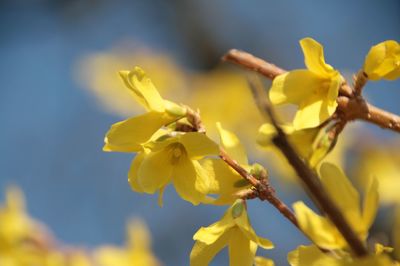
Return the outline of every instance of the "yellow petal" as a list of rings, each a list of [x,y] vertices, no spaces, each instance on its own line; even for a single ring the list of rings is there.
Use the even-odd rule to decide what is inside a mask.
[[[320,169],[321,181],[330,198],[333,200],[345,216],[348,222],[352,224],[354,228],[358,231],[362,225],[360,209],[360,198],[359,194],[348,179],[344,174],[338,167],[333,164],[325,162],[321,165]]]
[[[322,217],[316,214],[302,202],[297,202],[293,204],[294,210],[300,226],[304,233],[310,237],[317,245],[323,248],[330,249],[336,249],[344,247],[346,243],[337,230],[330,222],[327,218]]]
[[[150,112],[139,116],[133,117],[123,121],[117,123],[113,125],[107,133],[105,139],[105,145],[103,148],[104,151],[133,152],[141,151],[142,149],[140,145],[150,140],[151,136],[159,129],[164,125],[170,122],[171,118],[166,117],[164,114],[155,112]]]
[[[212,155],[218,155],[219,153],[219,148],[217,144],[210,139],[204,134],[196,132],[190,132],[183,135],[179,137],[179,142],[182,143],[186,150],[190,159],[199,159],[205,157],[203,156]]]
[[[382,78],[393,80],[400,76],[400,44],[393,40],[387,40],[389,41],[382,42],[372,47],[366,57],[363,69],[366,74],[367,74],[369,79],[374,80],[378,80]]]
[[[171,163],[169,153],[165,150],[154,152],[150,152],[143,160],[138,170],[138,177],[137,179],[138,183],[144,192],[152,194],[157,190],[163,187],[170,181],[172,173],[173,167]]]
[[[269,123],[265,123],[259,128],[257,138],[256,140],[259,145],[264,146],[269,146],[272,144],[272,140],[276,133],[275,127],[271,124]]]
[[[317,247],[313,245],[311,246],[300,246],[295,250],[288,254],[288,260],[290,265],[293,266],[346,266],[343,264],[341,264],[339,260],[329,256],[325,254]]]
[[[132,161],[130,169],[128,173],[128,181],[133,191],[135,191],[140,193],[144,192],[138,182],[138,170],[144,159],[147,154],[145,153],[147,152],[139,152]]]
[[[301,69],[288,72],[284,74],[280,75],[273,80],[272,86],[269,92],[269,97],[272,103],[275,104],[291,103],[299,105],[304,101],[308,99],[311,95],[321,87],[321,82],[323,79],[319,77],[314,73],[308,70],[303,70]]]
[[[273,260],[258,256],[256,256],[254,260],[254,262],[255,266],[273,266],[275,265]]]
[[[235,194],[239,191],[250,187],[251,185],[242,181],[246,181],[239,174],[230,167],[223,161],[219,159],[209,159],[204,161],[203,166],[207,173],[208,177],[212,180],[210,189],[209,193],[218,195],[218,198],[211,203],[214,205],[224,205],[231,204],[238,198]]]
[[[311,38],[305,38],[300,41],[300,43],[305,59],[305,64],[309,70],[318,75],[324,77],[329,76],[332,72],[333,68],[329,65],[325,63],[323,48],[321,44]]]
[[[119,73],[125,84],[133,93],[137,101],[145,107],[149,111],[164,112],[164,104],[163,100],[155,87],[152,82],[141,68],[136,67],[131,71],[120,71]]]
[[[378,183],[378,182],[375,178],[371,178],[371,179],[365,193],[365,198],[363,204],[362,224],[363,224],[365,232],[368,232],[369,229],[373,223],[376,216],[379,204]]]
[[[178,164],[174,165],[172,176],[172,181],[177,192],[183,199],[188,201],[195,205],[199,204],[204,200],[209,187],[209,181],[207,178],[206,173],[198,163],[187,158],[182,158]]]
[[[241,230],[237,228],[233,228],[231,231],[231,236],[229,240],[229,264],[231,266],[252,266],[257,248],[257,244],[247,239],[245,235],[241,231]]]
[[[329,112],[332,109],[328,109],[327,101],[319,95],[313,95],[307,99],[300,105],[298,110],[293,121],[294,128],[297,130],[317,127],[321,124],[333,114]]]
[[[400,78],[400,54],[394,62],[394,63],[396,66],[396,68],[390,72],[385,75],[384,78],[388,80],[395,80],[399,78]]]
[[[216,240],[209,244],[200,241],[196,241],[191,252],[190,257],[190,266],[208,266],[210,262],[220,250],[222,250],[227,244],[231,236],[230,232],[221,235]]]
[[[216,127],[217,125],[218,133],[219,131],[221,145],[228,154],[240,164],[248,164],[248,161],[245,149],[244,148],[237,136],[232,132],[227,130],[222,127],[221,123],[217,122]]]
[[[313,143],[319,132],[319,128],[310,128],[312,129],[294,130],[289,136],[289,140],[293,145],[301,157],[306,158],[311,154],[312,148]]]
[[[252,241],[256,243],[259,246],[265,249],[272,249],[274,246],[272,242],[267,239],[259,237],[256,234],[250,223],[247,212],[245,209],[239,217],[235,218],[235,222],[236,224],[247,238]]]
[[[207,227],[202,227],[197,231],[193,237],[193,239],[203,243],[207,245],[210,245],[214,243],[220,238],[227,233],[229,229],[230,229],[235,225],[231,212],[231,208],[229,208],[225,213],[223,217],[217,222]]]

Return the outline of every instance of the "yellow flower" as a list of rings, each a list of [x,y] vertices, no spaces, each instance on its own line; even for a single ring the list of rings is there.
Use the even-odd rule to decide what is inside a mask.
[[[331,116],[335,112],[337,105],[336,100],[340,86],[344,80],[340,73],[325,62],[323,51],[323,47],[316,41],[310,38],[304,38],[300,42],[305,58],[305,63],[308,69],[294,70],[278,76],[274,80],[269,94],[271,102],[275,104],[291,103],[299,106],[295,116],[293,123],[295,129],[313,128],[319,125]]]
[[[136,67],[131,71],[121,71],[120,74],[126,86],[132,93],[134,97],[148,112],[142,115],[136,116],[114,124],[107,133],[105,139],[105,145],[103,151],[138,152],[142,149],[141,145],[149,140],[154,133],[162,127],[182,117],[186,114],[186,109],[176,104],[162,98],[153,84],[141,68]]]
[[[396,204],[400,204],[400,192],[399,194],[400,186],[399,178],[400,168],[400,153],[398,148],[399,142],[397,141],[391,141],[386,145],[382,143],[375,143],[374,145],[372,140],[367,144],[360,147],[360,155],[352,166],[354,174],[363,188],[366,184],[370,175],[375,176],[379,183],[379,191],[381,203],[385,205]]]
[[[221,220],[207,227],[200,228],[192,238],[196,241],[190,255],[190,266],[204,266],[208,265],[215,255],[226,246],[228,246],[229,254],[230,266],[249,266],[253,265],[255,254],[258,246],[267,249],[273,248],[273,244],[268,240],[257,236],[252,228],[249,220],[244,202],[241,200],[237,200],[225,213]]]
[[[253,97],[249,88],[247,80],[243,76],[228,69],[220,68],[215,69],[215,70],[203,73],[194,73],[190,78],[190,97],[188,100],[189,105],[200,109],[202,120],[207,128],[207,134],[212,137],[217,137],[217,133],[214,126],[216,122],[223,121],[224,125],[234,131],[242,140],[250,140],[243,145],[253,145],[252,141],[256,136],[257,126],[262,123],[263,119],[254,101]],[[251,121],[251,123],[247,123],[244,127],[244,121]]]
[[[376,180],[372,179],[364,194],[365,196],[362,209],[360,202],[360,196],[342,171],[334,165],[329,163],[323,163],[320,168],[321,181],[330,198],[333,199],[337,206],[341,211],[346,219],[361,240],[366,240],[369,229],[375,218],[378,206],[378,185]],[[320,247],[328,249],[338,249],[345,248],[347,244],[345,240],[337,229],[328,218],[316,214],[302,202],[296,202],[294,205],[294,210],[300,226],[303,231]]]
[[[133,265],[138,266],[159,266],[160,264],[156,257],[153,254],[151,250],[151,243],[150,234],[148,229],[144,223],[138,220],[134,220],[128,224],[128,242],[124,248],[120,248],[109,246],[102,247],[94,252],[94,258],[97,264],[95,265],[104,266],[129,266]]]
[[[207,200],[206,194],[208,193],[210,186],[210,180],[205,170],[200,164],[198,160],[208,155],[219,155],[219,150],[218,145],[212,141],[204,134],[195,132],[183,133],[174,132],[175,136],[165,135],[154,141],[148,143],[144,145],[144,151],[137,154],[132,164],[129,174],[129,181],[133,190],[153,194],[158,190],[162,193],[163,189],[168,183],[172,182],[177,192],[183,199],[188,201],[195,205]],[[160,205],[162,199],[160,197]]]
[[[140,112],[140,108],[136,105],[132,104],[132,96],[120,80],[119,76],[115,74],[120,70],[129,68],[133,62],[145,69],[161,94],[167,97],[174,96],[174,99],[182,100],[188,87],[187,74],[184,70],[170,55],[142,46],[137,47],[136,42],[134,47],[127,47],[126,43],[118,43],[110,50],[88,54],[79,59],[74,72],[76,79],[81,83],[82,87],[88,90],[98,101],[103,109],[111,113],[119,115],[123,117],[128,117]]]
[[[372,47],[366,57],[363,69],[366,74],[370,80],[377,80],[381,79],[394,80],[400,77],[400,44],[393,40],[389,40],[380,43]]]
[[[34,224],[30,217],[26,214],[25,209],[25,203],[23,195],[21,191],[15,187],[7,189],[6,197],[6,201],[4,205],[0,209],[0,249],[8,247],[13,246],[30,237],[34,231]]]
[[[353,258],[347,253],[340,251],[334,256],[329,255],[329,253],[323,253],[318,247],[314,246],[300,246],[295,250],[288,254],[288,261],[291,266],[396,266],[395,262],[391,261],[389,257],[385,255],[381,254],[375,255],[370,255],[366,257],[360,258]]]
[[[209,203],[216,205],[223,205],[232,204],[237,198],[236,193],[241,190],[250,187],[249,183],[241,176],[221,159],[206,159],[203,165],[207,171],[209,177],[212,181],[209,193],[218,195],[220,197]],[[220,144],[230,157],[235,160],[243,167],[248,170],[251,168],[248,164],[247,156],[244,148],[235,134],[223,128],[220,123],[217,123],[217,127],[220,137]]]
[[[281,126],[283,130],[287,135],[290,142],[298,152],[300,156],[306,159],[309,158],[313,150],[313,143],[318,134],[319,130],[318,128],[306,129],[300,130],[296,130],[291,124],[287,124]],[[272,138],[276,135],[276,131],[273,125],[269,123],[265,123],[259,128],[258,132],[257,143],[264,147],[273,147]]]

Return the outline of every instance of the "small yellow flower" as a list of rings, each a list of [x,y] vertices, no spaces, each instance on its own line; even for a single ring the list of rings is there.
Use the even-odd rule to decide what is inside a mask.
[[[375,218],[378,206],[378,185],[376,180],[372,179],[364,194],[365,196],[362,209],[360,202],[360,196],[342,171],[334,165],[329,163],[323,163],[320,168],[321,181],[330,198],[333,199],[337,206],[342,212],[344,216],[353,229],[362,240],[367,239],[368,231]],[[316,214],[302,202],[296,202],[293,207],[301,229],[320,247],[328,249],[338,249],[345,248],[347,244],[345,240],[337,229],[328,218]]]
[[[290,124],[286,124],[281,126],[286,135],[287,135],[290,142],[298,152],[300,156],[306,159],[309,158],[313,150],[313,143],[319,132],[319,129],[317,128],[297,130]],[[269,147],[273,146],[272,139],[276,134],[275,127],[269,123],[265,123],[260,127],[258,132],[257,143],[264,147]]]
[[[159,266],[160,264],[156,257],[153,254],[151,250],[151,243],[150,234],[148,229],[144,223],[138,220],[134,220],[128,224],[128,241],[125,248],[121,248],[109,246],[102,247],[95,251],[94,256],[97,265],[102,266],[129,266],[133,265],[138,266]]]
[[[363,69],[366,74],[370,80],[377,80],[381,79],[394,80],[400,77],[400,44],[393,40],[389,40],[380,43],[372,47],[366,57]]]
[[[379,192],[381,204],[385,205],[398,204],[400,203],[400,192],[399,194],[400,186],[399,178],[400,168],[400,153],[398,148],[400,143],[397,141],[390,141],[387,145],[380,143],[382,145],[378,145],[372,141],[360,148],[360,152],[354,164],[352,164],[353,170],[359,184],[363,187],[368,183],[368,179],[371,175],[376,177],[379,183]]]
[[[3,248],[13,246],[17,244],[26,239],[30,238],[35,230],[34,223],[25,211],[25,204],[24,197],[21,191],[15,187],[7,189],[6,197],[6,201],[4,205],[0,207],[0,249]]]
[[[317,42],[310,38],[303,38],[300,42],[305,58],[305,63],[308,69],[301,69],[288,72],[279,76],[274,79],[269,95],[272,103],[277,104],[289,103],[296,104],[298,107],[293,123],[295,130],[315,127],[319,125],[331,116],[335,111],[337,106],[336,99],[338,95],[339,89],[344,80],[340,73],[325,62],[323,51],[323,47]]]
[[[203,165],[207,171],[209,177],[212,181],[209,193],[218,195],[220,197],[209,203],[216,205],[223,205],[232,204],[237,198],[236,193],[241,190],[250,187],[249,183],[241,176],[221,159],[206,159]],[[235,134],[223,128],[220,123],[217,123],[217,127],[220,137],[220,144],[230,157],[235,160],[243,167],[247,170],[251,168],[248,164],[247,156],[244,148]]]
[[[195,132],[183,133],[174,132],[176,136],[165,135],[154,141],[144,144],[144,151],[138,153],[133,161],[128,176],[132,189],[138,192],[143,192],[153,194],[158,190],[162,193],[163,189],[168,183],[172,182],[178,194],[184,199],[195,205],[207,200],[206,194],[209,192],[210,184],[210,180],[204,168],[200,165],[199,160],[208,155],[219,155],[219,150],[218,145],[212,141],[204,134]],[[160,197],[160,205],[162,200]]]
[[[104,51],[87,54],[78,60],[74,73],[78,82],[94,96],[101,105],[102,109],[116,115],[127,117],[137,114],[140,110],[140,106],[132,104],[132,95],[125,87],[116,73],[120,70],[130,68],[132,61],[144,68],[154,83],[161,94],[169,97],[173,95],[175,99],[181,100],[186,93],[188,85],[187,74],[171,55],[142,46],[127,47],[126,42],[122,43],[117,43],[110,49]]]
[[[288,261],[291,266],[393,266],[397,265],[396,262],[392,261],[389,257],[383,254],[373,255],[368,255],[367,257],[359,258],[355,258],[351,257],[348,253],[342,251],[338,251],[336,255],[332,256],[328,253],[323,253],[317,246],[311,245],[313,246],[300,246],[295,250],[288,254]]]
[[[251,226],[247,213],[245,205],[242,200],[237,200],[225,213],[221,220],[207,227],[200,228],[192,238],[196,241],[190,255],[190,266],[207,266],[217,253],[228,245],[230,266],[249,266],[253,265],[255,254],[258,246],[267,249],[273,248],[273,244],[268,240],[257,236]]]
[[[136,116],[114,124],[107,133],[105,139],[105,145],[103,149],[105,151],[132,152],[137,152],[142,150],[141,145],[149,140],[154,133],[162,127],[182,117],[186,114],[186,109],[172,102],[162,99],[154,85],[141,68],[136,67],[131,71],[121,71],[120,74],[126,86],[131,92],[134,97],[148,112],[142,115]]]

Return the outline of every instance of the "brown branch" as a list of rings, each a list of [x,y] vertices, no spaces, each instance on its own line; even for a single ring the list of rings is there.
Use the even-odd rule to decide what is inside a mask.
[[[253,92],[257,97],[258,105],[263,113],[268,116],[276,130],[277,134],[272,140],[275,145],[279,148],[296,172],[298,176],[303,182],[310,193],[314,201],[321,211],[327,215],[345,239],[356,256],[364,256],[368,254],[367,248],[359,238],[348,223],[340,210],[328,195],[315,172],[301,159],[293,147],[289,142],[286,135],[279,125],[271,106],[264,95],[262,93],[266,94],[262,89],[251,81],[249,82]],[[262,94],[257,96],[258,93]]]
[[[256,194],[252,196],[258,195],[256,196],[261,200],[266,200],[270,203],[285,217],[294,225],[301,230],[299,227],[296,216],[294,214],[287,205],[280,200],[275,194],[275,190],[272,188],[267,180],[260,180],[255,177],[248,172],[242,167],[234,160],[221,148],[220,151],[220,158],[239,174],[241,176],[249,182],[255,189]]]
[[[358,119],[359,120],[363,120],[370,123],[380,126],[382,128],[390,129],[400,133],[400,116],[394,114],[381,109],[367,102],[361,97],[350,98],[339,96],[337,100],[338,106],[338,111],[342,113],[345,117],[345,119],[349,121]]]
[[[368,77],[366,73],[362,69],[358,71],[358,72],[354,77],[354,85],[353,83],[354,92],[355,96],[357,96],[361,95],[362,91],[362,90],[368,81]]]
[[[349,118],[349,120],[355,120],[353,119],[363,120],[379,126],[382,128],[390,129],[397,132],[400,132],[400,116],[386,111],[376,107],[366,102],[360,95],[363,87],[367,81],[365,74],[362,71],[357,74],[355,81],[355,91],[346,83],[342,84],[339,90],[338,102],[339,106],[338,110],[345,114],[344,118]],[[222,60],[236,64],[259,73],[272,80],[278,75],[286,73],[287,71],[267,62],[264,60],[256,57],[246,52],[233,49],[228,52],[222,59]]]

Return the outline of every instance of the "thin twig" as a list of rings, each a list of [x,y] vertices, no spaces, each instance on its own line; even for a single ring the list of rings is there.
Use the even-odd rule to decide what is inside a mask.
[[[267,180],[260,180],[252,175],[242,167],[234,160],[222,149],[220,151],[220,158],[226,163],[240,175],[250,183],[255,189],[257,197],[261,200],[266,200],[270,203],[283,215],[294,225],[301,230],[299,227],[296,216],[294,214],[286,204],[275,195],[275,190],[271,186]]]
[[[279,125],[272,108],[266,97],[262,94],[262,87],[257,86],[251,79],[250,82],[250,87],[252,88],[253,94],[257,94],[260,92],[261,95],[256,95],[259,107],[262,112],[269,117],[269,119],[275,128],[277,133],[275,137],[272,140],[275,145],[279,148],[305,185],[320,210],[327,215],[345,239],[356,256],[364,256],[368,254],[367,248],[359,238],[357,234],[353,230],[343,215],[340,210],[328,195],[315,172],[309,168],[307,164],[301,159],[293,147],[289,142],[286,135]]]
[[[353,83],[354,92],[355,96],[360,96],[362,92],[362,90],[368,81],[368,78],[365,72],[364,72],[362,68],[361,70],[357,71],[359,72],[354,76],[354,85]]]

